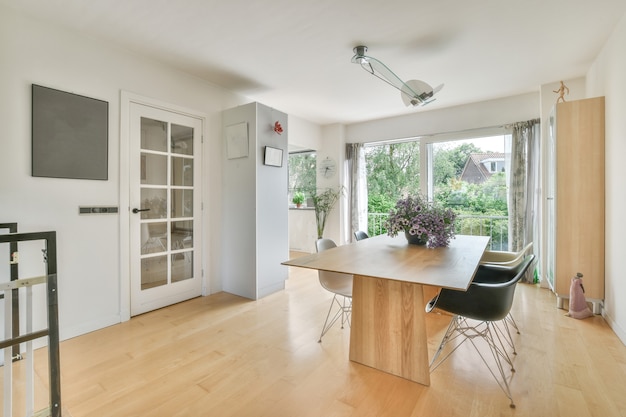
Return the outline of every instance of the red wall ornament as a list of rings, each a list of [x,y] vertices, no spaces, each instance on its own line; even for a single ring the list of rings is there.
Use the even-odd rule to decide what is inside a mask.
[[[279,121],[276,121],[273,128],[274,132],[275,132],[280,135],[283,131],[283,129]]]

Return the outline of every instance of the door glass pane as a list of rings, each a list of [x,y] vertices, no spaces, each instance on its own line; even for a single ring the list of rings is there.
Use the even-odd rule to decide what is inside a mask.
[[[186,221],[175,221],[171,223],[171,228],[172,250],[190,249],[193,248],[193,221],[190,220]]]
[[[193,251],[185,251],[187,252],[173,254],[171,255],[172,259],[172,282],[177,282],[193,278]]]
[[[159,222],[157,223],[141,223],[141,255],[152,253],[161,252],[166,252],[168,247],[167,222]]]
[[[141,149],[167,152],[167,123],[165,122],[142,117],[141,120]]]
[[[172,185],[177,186],[193,186],[193,159],[189,158],[173,157],[172,160]]]
[[[168,268],[167,255],[145,258],[141,259],[141,289],[143,290],[160,286],[166,285],[167,283]]]
[[[141,219],[153,219],[166,218],[167,214],[167,193],[166,189],[142,188],[141,191],[141,209],[148,209],[150,210],[141,212]]]
[[[174,124],[171,125],[172,147],[172,152],[178,154],[189,155],[193,155],[193,128]]]
[[[193,190],[189,190],[174,189],[172,192],[172,218],[191,217],[193,216]]]
[[[167,156],[144,153],[141,154],[141,184],[160,185],[167,185]]]

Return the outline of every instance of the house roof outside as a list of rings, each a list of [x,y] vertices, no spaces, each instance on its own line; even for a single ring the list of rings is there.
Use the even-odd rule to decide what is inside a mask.
[[[489,153],[471,153],[461,174],[461,180],[470,183],[479,184],[484,182],[497,172],[504,172],[505,154],[501,153],[487,152]]]

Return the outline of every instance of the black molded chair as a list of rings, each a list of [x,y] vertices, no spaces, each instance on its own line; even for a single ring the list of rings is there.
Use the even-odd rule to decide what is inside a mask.
[[[318,273],[320,283],[322,287],[334,294],[318,343],[321,342],[324,335],[333,325],[341,317],[341,327],[343,330],[345,322],[350,326],[350,318],[352,302],[353,275],[319,270]],[[333,248],[337,246],[333,240],[322,238],[316,241],[316,248],[317,252],[321,252]],[[339,307],[331,319],[330,317],[334,306]],[[337,297],[341,297],[341,300]]]
[[[357,231],[355,231],[354,234],[356,241],[357,241],[369,238],[369,236],[366,232],[359,230]]]
[[[454,315],[438,349],[434,355],[430,365],[431,373],[466,341],[470,341],[500,387],[511,401],[510,406],[515,408],[508,381],[503,368],[503,360],[511,366],[511,372],[515,371],[512,361],[506,351],[500,334],[495,327],[496,323],[504,319],[509,313],[513,302],[516,285],[526,272],[534,260],[534,255],[528,255],[523,261],[513,268],[480,268],[467,291],[458,291],[445,288],[427,304],[426,311],[430,312],[436,308]],[[497,373],[489,363],[475,342],[475,338],[483,339],[487,344],[494,360]],[[443,358],[439,359],[440,354],[449,343],[458,339],[460,340]]]
[[[485,252],[481,259],[479,268],[483,269],[486,268],[500,267],[505,268],[513,268],[519,264],[530,251],[534,242],[530,242],[521,250],[517,252],[503,251],[485,251]],[[520,329],[512,314],[510,312],[502,322],[507,342],[513,350],[513,354],[517,354],[515,345],[511,333],[511,326],[517,334],[520,334]],[[485,275],[483,279],[489,279],[490,275]]]

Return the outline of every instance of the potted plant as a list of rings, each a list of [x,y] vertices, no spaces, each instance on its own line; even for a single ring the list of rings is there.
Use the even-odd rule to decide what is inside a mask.
[[[305,197],[304,193],[300,192],[295,192],[293,196],[292,201],[296,206],[296,207],[300,208],[303,203],[305,199]]]
[[[342,193],[343,188],[336,190],[329,188],[319,193],[311,193],[312,197],[311,197],[315,211],[318,239],[322,238],[328,213],[331,211]]]
[[[385,223],[386,228],[389,236],[395,236],[400,232],[404,232],[408,242],[412,244],[419,244],[423,245],[428,244],[429,247],[444,247],[449,245],[450,239],[455,235],[455,224],[456,214],[451,209],[443,207],[433,202],[429,202],[423,195],[409,196],[405,198],[398,200],[394,209],[391,210],[388,218]]]

